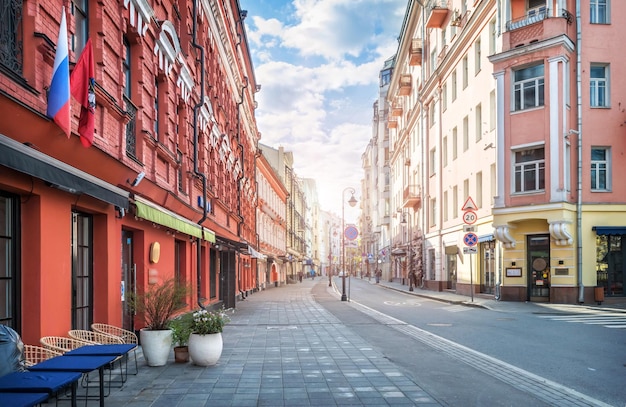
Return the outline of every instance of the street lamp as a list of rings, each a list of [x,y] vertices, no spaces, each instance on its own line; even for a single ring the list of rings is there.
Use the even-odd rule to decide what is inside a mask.
[[[355,192],[356,192],[354,188],[349,187],[344,189],[342,193],[342,261],[341,259],[342,267],[342,292],[341,301],[347,301],[346,289],[345,278],[346,271],[345,270],[345,201],[345,192],[351,192],[351,198],[347,201],[350,206],[353,207],[356,205],[357,201],[354,196]]]
[[[408,234],[407,257],[407,262],[409,285],[409,291],[414,291],[413,283],[414,281],[414,271],[412,270],[411,263],[412,248],[411,241],[412,238],[411,233],[411,222],[409,219],[408,226]],[[403,212],[403,218],[401,222],[402,226],[406,226],[407,224],[406,214],[407,216],[408,214],[410,219],[410,212]]]

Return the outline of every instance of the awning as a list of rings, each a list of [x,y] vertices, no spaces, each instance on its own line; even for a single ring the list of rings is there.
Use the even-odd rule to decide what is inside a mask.
[[[493,234],[489,234],[487,235],[483,235],[478,237],[478,242],[481,243],[492,241],[495,239]]]
[[[597,235],[626,235],[626,226],[593,226],[591,229],[595,231]]]
[[[266,259],[267,257],[267,256],[257,251],[252,247],[249,244],[248,246],[248,250],[252,258],[262,259]]]
[[[0,165],[7,167],[43,180],[60,189],[76,194],[85,194],[125,209],[129,209],[129,192],[117,187],[78,169],[12,139],[0,134]]]
[[[136,196],[134,202],[137,208],[137,216],[142,218],[192,236],[206,240],[215,244],[215,233],[209,229],[203,227],[179,215],[149,201],[143,198]]]

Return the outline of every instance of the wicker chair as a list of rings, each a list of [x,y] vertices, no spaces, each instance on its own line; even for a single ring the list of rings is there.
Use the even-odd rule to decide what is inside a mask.
[[[29,367],[48,359],[53,357],[61,355],[62,353],[40,346],[24,344],[24,357],[26,366]]]
[[[103,323],[93,323],[91,327],[93,331],[113,336],[118,337],[124,342],[122,343],[138,345],[139,341],[137,335],[133,332],[116,326]],[[135,361],[135,376],[138,372],[138,364],[137,360],[136,349],[132,351],[133,353]]]
[[[44,348],[53,350],[57,352],[64,353],[69,351],[89,344],[89,343],[84,341],[72,338],[67,337],[51,336],[41,337],[40,341]]]
[[[69,330],[68,333],[69,337],[75,339],[92,344],[124,344],[123,340],[119,337],[110,335],[104,333],[86,330]]]

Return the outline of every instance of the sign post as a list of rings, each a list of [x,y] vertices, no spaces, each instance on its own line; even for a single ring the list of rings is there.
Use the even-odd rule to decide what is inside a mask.
[[[477,207],[472,198],[468,196],[468,197],[461,209],[463,212],[464,230],[465,234],[463,238],[465,246],[463,250],[464,254],[476,254],[477,252],[478,237],[475,232],[476,227],[472,226],[478,219],[475,211]],[[473,303],[473,273],[472,260],[470,257],[470,286],[471,300]]]

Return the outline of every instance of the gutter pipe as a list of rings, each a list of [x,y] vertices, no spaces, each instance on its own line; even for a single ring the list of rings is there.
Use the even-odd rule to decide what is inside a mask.
[[[584,294],[582,250],[582,162],[583,158],[582,151],[582,80],[581,76],[582,68],[582,53],[581,48],[582,38],[581,15],[580,11],[581,7],[580,0],[576,0],[576,34],[577,38],[576,49],[576,65],[577,106],[577,198],[577,204],[576,208],[577,222],[577,272],[579,292],[578,303],[584,303]]]

